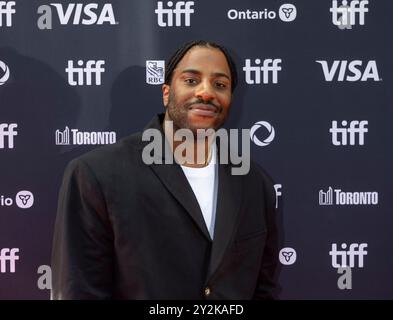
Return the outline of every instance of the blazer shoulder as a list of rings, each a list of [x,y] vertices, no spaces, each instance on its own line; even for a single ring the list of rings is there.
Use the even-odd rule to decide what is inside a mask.
[[[117,142],[115,144],[99,147],[83,154],[71,160],[66,167],[66,171],[68,174],[87,170],[93,173],[97,176],[97,178],[119,174],[121,174],[125,170],[134,170],[131,168],[140,168],[141,164],[141,133],[136,133],[121,139]]]

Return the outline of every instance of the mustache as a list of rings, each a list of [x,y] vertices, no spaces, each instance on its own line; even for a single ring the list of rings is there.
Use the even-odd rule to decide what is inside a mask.
[[[216,104],[210,101],[204,101],[201,99],[197,99],[196,101],[190,102],[186,104],[185,105],[186,108],[190,108],[193,105],[197,104],[201,104],[214,107],[215,108],[219,111],[223,110],[222,109],[221,105]]]

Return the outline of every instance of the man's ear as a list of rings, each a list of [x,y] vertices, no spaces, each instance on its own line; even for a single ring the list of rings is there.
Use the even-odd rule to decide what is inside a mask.
[[[163,84],[162,88],[162,92],[163,102],[164,106],[167,107],[169,100],[169,98],[170,86],[166,84]]]

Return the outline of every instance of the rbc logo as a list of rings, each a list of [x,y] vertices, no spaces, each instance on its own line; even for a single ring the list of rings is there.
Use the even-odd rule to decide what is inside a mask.
[[[146,83],[154,85],[163,84],[165,80],[165,61],[163,60],[147,60],[146,63]]]
[[[175,16],[175,26],[177,27],[182,26],[182,16],[184,16],[184,26],[190,26],[190,22],[191,14],[194,13],[194,9],[191,8],[194,6],[194,1],[177,1],[174,9],[171,9],[174,4],[172,1],[168,1],[167,4],[168,9],[163,9],[163,1],[158,1],[157,5],[157,9],[154,11],[157,15],[157,22],[160,27],[168,27],[166,26],[173,27],[173,16]]]
[[[283,61],[280,59],[265,59],[260,67],[261,61],[260,59],[255,59],[256,66],[251,66],[251,60],[246,58],[245,62],[245,66],[242,68],[245,73],[245,80],[247,84],[261,84],[261,74],[263,83],[264,84],[270,83],[270,79],[275,85],[278,81],[278,71],[281,71],[280,63]],[[271,73],[271,79],[269,76]]]

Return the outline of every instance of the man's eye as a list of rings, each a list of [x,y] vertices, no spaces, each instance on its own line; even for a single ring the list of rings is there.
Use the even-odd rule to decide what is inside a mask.
[[[220,82],[216,82],[216,86],[219,88],[223,88],[223,89],[227,87],[228,86],[224,83]]]
[[[198,82],[196,80],[192,78],[187,78],[189,79],[185,79],[185,82],[188,84],[195,84]]]

